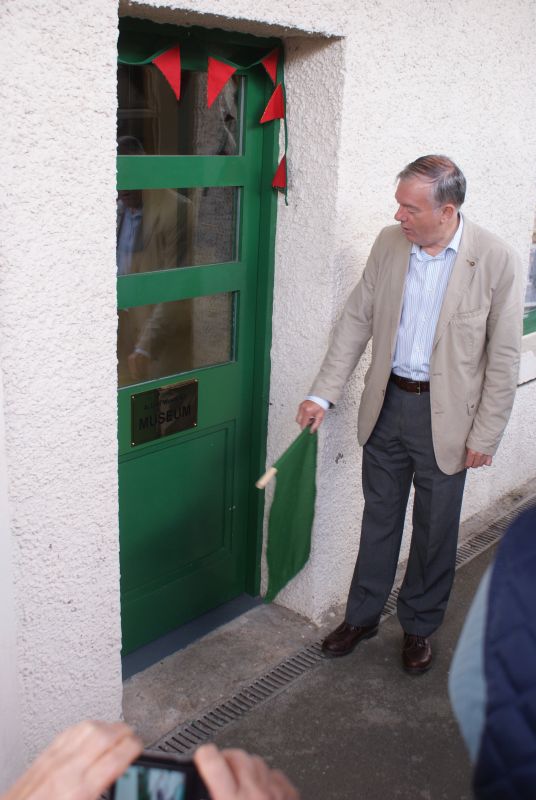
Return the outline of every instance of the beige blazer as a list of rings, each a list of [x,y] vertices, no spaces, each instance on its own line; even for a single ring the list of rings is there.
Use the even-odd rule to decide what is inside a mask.
[[[501,240],[464,217],[464,229],[436,328],[430,364],[430,392],[434,449],[437,462],[443,473],[452,474],[464,468],[466,447],[491,455],[495,454],[512,409],[517,383],[522,325],[521,263],[515,252]],[[329,348],[310,392],[335,404],[372,336],[372,356],[358,413],[358,442],[365,444],[373,430],[381,410],[391,370],[402,305],[411,246],[398,225],[383,229],[374,243],[362,277],[352,292],[335,327]]]

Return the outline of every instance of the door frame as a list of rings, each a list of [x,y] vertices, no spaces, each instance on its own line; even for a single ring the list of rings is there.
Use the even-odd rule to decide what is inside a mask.
[[[252,597],[260,593],[265,494],[254,487],[255,480],[265,470],[271,369],[270,352],[271,348],[276,226],[278,202],[278,192],[272,188],[272,179],[278,164],[279,150],[279,119],[263,125],[260,206],[259,250],[257,264],[257,291],[255,301],[255,322],[252,393],[251,398],[251,463],[250,485],[247,496],[247,526],[245,559],[246,567],[245,589]],[[154,35],[160,40],[170,39],[170,45],[197,38],[207,46],[223,43],[251,49],[252,53],[250,63],[256,60],[255,51],[261,50],[267,53],[276,47],[283,49],[282,40],[200,27],[186,28],[137,18],[121,17],[119,29],[130,35],[138,34],[145,39]],[[273,87],[267,75],[265,85],[265,104],[273,93]],[[282,58],[278,67],[278,82],[282,79]]]

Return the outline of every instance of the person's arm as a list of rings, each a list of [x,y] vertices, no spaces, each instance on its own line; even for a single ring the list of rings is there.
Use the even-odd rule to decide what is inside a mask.
[[[495,265],[498,276],[487,321],[485,350],[487,360],[481,397],[466,444],[467,452],[467,466],[480,466],[491,462],[491,458],[497,450],[512,409],[516,391],[520,356],[522,328],[522,299],[519,281],[521,270],[517,256],[505,250],[501,263]]]
[[[192,203],[186,198],[175,190],[160,190],[154,199],[149,192],[145,192],[144,203],[147,209],[148,225],[156,226],[150,233],[158,243],[156,250],[159,263],[152,265],[153,269],[171,269],[188,264],[188,254],[187,250],[189,215]],[[181,311],[184,315],[185,304],[178,302],[157,303],[146,321],[140,333],[134,349],[128,358],[129,370],[134,380],[141,381],[148,379],[152,360],[158,357],[163,348],[172,344],[171,339],[179,334],[182,324]]]
[[[311,429],[310,432],[315,434],[323,420],[325,413],[330,407],[330,403],[322,398],[312,395],[308,395],[298,408],[298,412],[296,417],[296,421],[300,426],[302,430],[309,425]]]
[[[84,721],[62,732],[38,757],[28,769],[0,800],[96,800],[127,768],[142,750],[143,744],[124,722],[110,723],[91,721]]]
[[[485,453],[479,452],[467,447],[466,448],[466,455],[465,468],[478,468],[482,466],[492,466],[493,457]]]
[[[212,800],[299,800],[299,793],[282,772],[269,768],[262,758],[256,755],[251,755],[241,750],[231,749],[220,751],[212,743],[200,747],[194,755],[194,761],[201,776],[210,793]]]
[[[317,376],[308,394],[315,395],[324,399],[331,404],[336,404],[349,377],[359,361],[372,335],[373,321],[374,299],[380,264],[381,252],[384,246],[381,232],[373,246],[362,276],[360,280],[351,293],[340,317],[334,328],[329,346]]]
[[[318,430],[325,416],[326,410],[337,401],[348,378],[355,368],[372,334],[374,296],[379,266],[380,234],[373,246],[362,277],[348,298],[340,318],[334,328],[329,346],[319,371],[307,397],[298,408],[296,420],[302,429],[309,425],[312,433]]]

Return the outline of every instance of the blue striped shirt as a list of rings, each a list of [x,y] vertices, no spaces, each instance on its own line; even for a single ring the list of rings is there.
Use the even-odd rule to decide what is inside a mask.
[[[445,249],[435,256],[428,255],[420,246],[413,244],[411,251],[407,277],[405,284],[403,304],[392,368],[396,374],[409,379],[423,381],[429,380],[429,366],[434,336],[445,293],[460,243],[463,229],[463,217],[460,213],[460,223],[450,243]],[[307,395],[306,399],[313,401],[326,410],[330,407],[329,401],[314,395]]]
[[[453,238],[447,247],[437,255],[432,256],[425,252],[419,245],[413,244],[411,251],[408,271],[405,284],[403,303],[392,368],[396,374],[409,379],[421,381],[429,381],[429,366],[435,332],[444,297],[460,243],[463,227],[463,218],[460,214],[460,223]]]

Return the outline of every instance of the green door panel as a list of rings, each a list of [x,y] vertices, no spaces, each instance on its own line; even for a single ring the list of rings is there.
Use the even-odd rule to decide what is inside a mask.
[[[118,308],[127,308],[159,302],[163,296],[167,299],[189,298],[230,291],[246,289],[246,264],[242,261],[226,264],[208,265],[200,269],[196,267],[179,269],[121,277],[118,281]]]
[[[262,519],[262,497],[253,486],[264,465],[267,409],[276,200],[270,184],[278,157],[278,123],[258,124],[273,86],[261,67],[241,76],[240,155],[188,156],[119,155],[117,161],[117,186],[124,204],[129,194],[141,197],[135,208],[143,232],[149,216],[151,190],[163,190],[162,219],[169,199],[184,191],[180,204],[186,242],[217,235],[221,220],[231,218],[236,247],[215,249],[210,238],[195,251],[202,260],[209,253],[235,252],[234,260],[186,265],[190,249],[159,262],[158,213],[154,213],[154,249],[145,261],[144,238],[137,234],[136,254],[142,269],[122,269],[116,283],[120,318],[118,342],[120,385],[118,400],[120,550],[123,653],[127,653],[244,592],[258,593]],[[184,30],[125,18],[120,25],[120,54],[133,62],[180,41],[183,69],[205,70],[209,54],[248,64],[272,49],[278,42],[197,29]],[[152,440],[132,434],[132,396],[196,379],[198,403],[196,426]],[[140,131],[140,119],[154,115],[148,102],[131,111],[135,89],[148,82],[147,66],[119,113],[124,135],[128,135],[129,113]],[[211,216],[222,190],[211,192],[211,187],[239,187],[231,204],[232,214]],[[141,372],[130,363],[136,352],[144,368]],[[178,359],[166,359],[166,348],[174,348]],[[207,234],[191,227],[201,219]],[[215,359],[225,362],[209,365],[214,341]],[[202,209],[200,197],[209,199],[209,211]],[[136,67],[129,67],[128,80],[134,80]],[[156,330],[160,339],[148,337]]]
[[[217,553],[225,544],[230,545],[229,500],[226,491],[227,478],[232,474],[229,458],[233,445],[233,435],[228,443],[227,429],[223,428],[179,442],[173,441],[166,447],[157,447],[123,460],[121,491],[133,498],[122,512],[122,520],[129,532],[128,550],[124,560],[124,594],[152,585],[155,580],[168,582],[183,572],[185,567],[198,568],[200,560]],[[146,547],[146,535],[151,546]],[[210,505],[204,501],[210,496]]]
[[[142,453],[135,453],[122,460],[120,493],[130,501],[122,504],[120,522],[125,534],[121,563],[123,579],[122,586],[124,609],[139,609],[131,642],[132,646],[189,620],[199,609],[192,610],[189,590],[185,591],[184,582],[189,588],[191,575],[196,575],[196,584],[207,585],[217,573],[220,591],[232,594],[237,578],[233,546],[243,552],[243,544],[232,537],[233,458],[235,433],[233,424],[180,439],[168,442],[166,446],[149,447]],[[158,619],[154,618],[154,592],[160,597],[170,598],[158,611]]]
[[[218,424],[222,420],[232,419],[238,412],[243,413],[248,409],[241,409],[240,384],[240,368],[237,362],[225,365],[189,372],[184,376],[173,376],[162,380],[148,381],[138,386],[127,387],[119,392],[118,404],[119,408],[119,451],[122,463],[124,457],[147,450],[168,446],[169,440],[178,441],[191,435],[189,431],[180,432],[157,442],[137,445],[134,449],[131,444],[131,397],[138,389],[144,392],[158,387],[179,384],[184,380],[198,379],[198,419],[195,435]]]
[[[121,155],[117,160],[117,176],[118,184],[122,189],[153,188],[187,188],[201,186],[227,186],[244,185],[246,180],[251,181],[253,176],[248,175],[244,157],[230,156],[223,157],[197,156],[145,156],[141,159],[136,156]],[[176,163],[179,158],[181,163]]]

